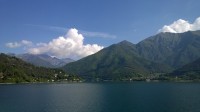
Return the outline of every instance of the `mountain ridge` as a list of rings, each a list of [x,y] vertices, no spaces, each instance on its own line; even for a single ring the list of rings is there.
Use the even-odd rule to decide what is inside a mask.
[[[161,68],[160,65],[164,66],[166,66],[161,64],[155,63],[153,62],[140,57],[139,56],[136,52],[135,45],[127,41],[123,41],[117,44],[114,44],[94,54],[79,60],[75,62],[70,63],[63,67],[63,70],[77,74],[82,75],[82,76],[90,79],[95,78],[110,80],[114,79],[115,80],[127,79],[131,78],[136,77],[140,79],[144,78],[145,75],[150,74],[156,72],[164,72],[168,71],[169,67],[163,67],[166,69]]]
[[[179,33],[161,33],[154,36],[152,36],[136,44],[136,46],[138,50],[139,55],[145,58],[146,59],[161,63],[166,63],[171,66],[175,68],[178,68],[186,64],[195,60],[200,57],[200,31],[187,31],[189,32]]]
[[[150,37],[142,41],[137,44],[134,44],[126,40],[123,41],[105,48],[94,54],[86,57],[75,62],[65,65],[62,69],[66,71],[73,72],[80,75],[92,78],[100,78],[107,79],[105,78],[111,79],[115,78],[119,79],[128,78],[141,77],[145,78],[159,73],[167,73],[180,67],[190,62],[191,62],[200,57],[200,31],[188,31],[190,32],[181,33],[175,34],[177,33],[160,33],[156,35]]]

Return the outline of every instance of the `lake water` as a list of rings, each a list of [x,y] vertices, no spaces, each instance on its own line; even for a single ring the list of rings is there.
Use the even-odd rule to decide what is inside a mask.
[[[0,85],[0,112],[200,112],[200,83],[184,83],[162,82],[132,82],[130,83],[79,83],[57,84],[24,84],[4,85]]]

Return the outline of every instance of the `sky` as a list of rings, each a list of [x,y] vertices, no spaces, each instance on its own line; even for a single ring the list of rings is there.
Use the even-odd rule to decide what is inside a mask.
[[[39,54],[46,53],[52,56],[55,56],[59,58],[69,58],[78,59],[95,53],[104,48],[121,41],[126,40],[136,44],[146,38],[157,34],[160,32],[165,32],[180,33],[191,30],[200,30],[200,17],[199,8],[200,0],[0,0],[0,52],[7,53],[17,53],[15,54],[26,53]]]

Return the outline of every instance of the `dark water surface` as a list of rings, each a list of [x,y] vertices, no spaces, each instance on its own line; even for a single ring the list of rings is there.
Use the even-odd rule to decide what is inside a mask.
[[[200,112],[200,83],[184,83],[162,82],[149,82],[151,83],[143,82],[134,82],[130,83],[85,83],[51,84],[26,84],[4,85],[0,85],[0,112]]]

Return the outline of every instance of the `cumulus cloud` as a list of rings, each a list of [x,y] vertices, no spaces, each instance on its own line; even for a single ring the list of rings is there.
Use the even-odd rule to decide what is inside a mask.
[[[6,47],[11,48],[18,48],[24,46],[32,46],[32,42],[31,41],[23,40],[19,42],[12,42],[6,43]]]
[[[81,58],[95,53],[104,48],[102,47],[104,46],[100,46],[96,44],[84,44],[84,38],[82,34],[79,34],[77,29],[73,28],[74,29],[69,29],[66,35],[65,36],[61,36],[52,40],[48,43],[40,43],[36,44],[36,47],[28,49],[28,52],[34,54],[38,54],[47,53],[54,56],[61,58],[64,58],[69,57],[75,59],[79,59]]]
[[[172,24],[168,25],[164,25],[162,29],[159,29],[159,32],[166,32],[177,33],[181,33],[189,31],[193,31],[200,30],[200,17],[198,17],[193,23],[189,23],[188,21],[181,19],[178,20],[173,22]]]

